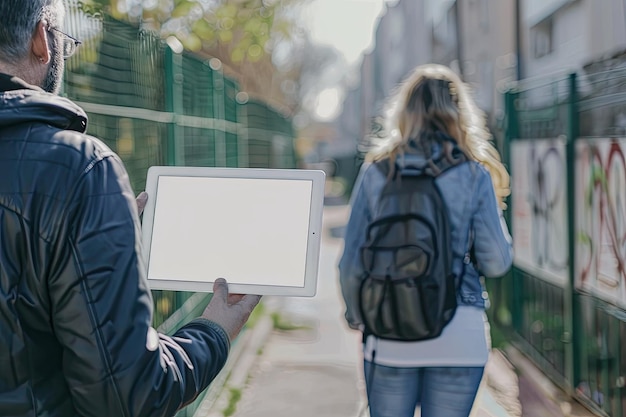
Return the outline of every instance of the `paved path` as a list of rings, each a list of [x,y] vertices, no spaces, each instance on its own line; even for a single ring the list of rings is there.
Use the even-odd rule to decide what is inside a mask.
[[[217,398],[207,400],[208,405],[200,408],[195,417],[222,417],[234,410],[225,411],[231,402],[237,404],[232,417],[358,417],[365,401],[359,333],[348,329],[343,319],[343,303],[341,299],[336,267],[342,248],[342,241],[331,233],[346,224],[347,206],[326,207],[324,214],[325,233],[322,242],[318,288],[318,294],[312,298],[298,298],[268,297],[263,300],[269,309],[276,311],[291,324],[303,327],[296,330],[284,331],[272,330],[269,318],[258,324],[240,343],[231,367],[227,370],[229,377],[225,383],[226,387]],[[502,356],[496,354],[490,362],[487,374],[493,377],[484,378],[472,417],[515,417],[521,415],[517,394],[517,381],[514,373]],[[236,402],[231,400],[233,391],[242,395]]]

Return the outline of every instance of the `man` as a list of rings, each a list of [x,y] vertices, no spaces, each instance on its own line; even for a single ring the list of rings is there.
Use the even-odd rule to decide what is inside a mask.
[[[214,297],[202,316],[186,325],[171,337],[157,333],[152,327],[152,301],[140,256],[140,229],[137,206],[124,168],[118,157],[97,139],[85,135],[86,114],[71,101],[55,96],[61,82],[64,60],[78,46],[75,40],[62,32],[63,14],[62,0],[1,0],[0,5],[0,416],[170,416],[204,390],[224,365],[231,341],[239,332],[260,297],[256,296],[229,295],[225,280],[216,281]]]

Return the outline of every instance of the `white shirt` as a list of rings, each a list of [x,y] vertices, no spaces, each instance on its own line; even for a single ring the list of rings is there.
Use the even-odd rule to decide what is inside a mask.
[[[491,345],[489,324],[484,309],[478,307],[459,305],[453,318],[443,330],[442,334],[438,338],[414,342],[403,342],[380,339],[373,336],[368,337],[364,346],[364,359],[372,361],[372,351],[376,351],[375,360],[376,364],[393,367],[435,367],[444,366],[467,367],[478,367],[486,364]]]

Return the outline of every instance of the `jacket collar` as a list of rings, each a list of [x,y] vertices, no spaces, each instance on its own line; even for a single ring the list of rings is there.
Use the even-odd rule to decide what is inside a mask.
[[[461,156],[462,152],[453,138],[440,131],[430,132],[439,139],[431,142],[430,157],[426,157],[423,150],[418,146],[414,140],[409,141],[404,153],[400,154],[397,159],[396,163],[400,170],[405,173],[416,172],[427,172],[431,169],[429,160],[434,161],[438,166],[440,161],[444,156],[444,142],[450,142],[453,146],[452,154],[454,158]]]
[[[422,171],[428,166],[428,159],[421,149],[418,148],[409,143],[408,149],[400,155],[398,156],[397,163],[401,170],[413,170]],[[440,158],[443,152],[443,147],[438,143],[434,143],[431,152],[431,159],[436,160]]]
[[[49,124],[61,129],[72,130],[84,133],[87,127],[87,117],[84,111],[68,99],[46,92],[40,88],[29,84],[17,77],[0,73],[0,128],[16,124],[38,122]]]
[[[39,87],[29,84],[17,77],[12,76],[7,74],[0,73],[0,92],[23,89],[29,89],[41,92],[45,91]]]

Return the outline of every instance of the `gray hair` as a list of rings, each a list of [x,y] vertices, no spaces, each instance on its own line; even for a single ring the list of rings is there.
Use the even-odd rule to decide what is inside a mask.
[[[61,0],[0,0],[0,60],[9,61],[13,61],[21,59],[26,56],[30,42],[37,25],[40,21],[45,20],[52,26],[56,26],[63,21],[64,8]]]

